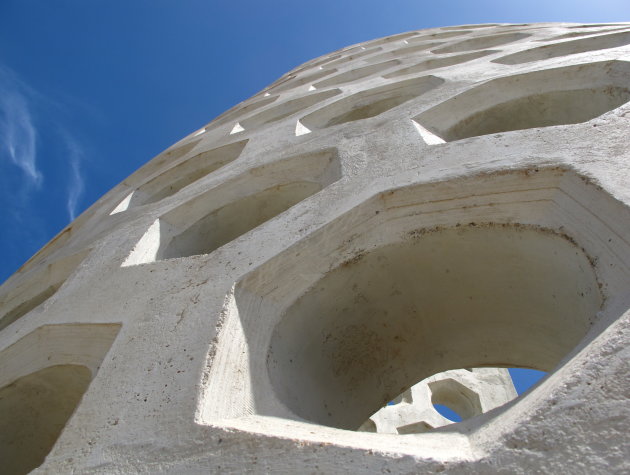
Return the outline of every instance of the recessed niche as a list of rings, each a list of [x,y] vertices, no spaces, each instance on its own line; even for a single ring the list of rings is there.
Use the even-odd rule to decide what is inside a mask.
[[[46,368],[24,377],[5,387],[0,389],[0,458],[3,462],[3,474],[25,474],[42,464],[45,457],[52,448],[68,420],[79,403],[91,380],[90,370],[85,367],[77,365],[61,365]]]
[[[423,378],[456,368],[521,367],[549,371],[548,390],[554,388],[554,372],[574,364],[573,357],[628,310],[627,288],[630,284],[630,247],[625,238],[630,232],[630,210],[574,171],[556,168],[533,168],[453,177],[446,181],[420,183],[382,191],[342,214],[240,279],[226,296],[222,314],[224,318],[206,388],[201,396],[199,422],[284,436],[310,433],[312,440],[332,441],[358,447],[365,447],[375,434],[352,433],[380,408]],[[436,436],[429,432],[416,438],[379,438],[379,448],[425,455],[423,441],[430,444]],[[492,438],[485,424],[468,423],[465,433],[443,429],[438,434],[449,441],[449,449],[465,450],[468,434]],[[509,407],[513,417],[527,409],[516,403]],[[270,417],[283,424],[265,424]],[[501,408],[490,417],[501,417]]]
[[[470,30],[461,30],[457,31],[443,32],[413,37],[406,40],[409,44],[415,43],[421,41],[425,41],[438,39],[442,39],[460,36],[467,34],[471,32]]]
[[[113,210],[111,215],[131,208],[160,200],[172,195],[185,187],[233,161],[240,156],[248,140],[238,142],[200,153],[180,163],[142,185],[131,193]]]
[[[389,78],[394,78],[409,74],[416,74],[428,70],[451,66],[463,63],[477,59],[498,52],[495,50],[489,50],[485,51],[481,51],[446,57],[430,59],[415,65],[401,69],[385,75],[382,77]]]
[[[377,62],[400,58],[405,56],[414,55],[418,53],[426,51],[430,49],[439,45],[444,44],[441,42],[432,42],[423,44],[403,47],[393,50],[368,58],[366,58],[365,62]]]
[[[630,72],[630,62],[610,61],[549,69],[495,79],[467,91],[415,117],[417,123],[445,141],[451,141],[477,136],[540,127],[575,124],[588,121],[620,106],[630,100],[627,77]]]
[[[164,259],[190,256],[210,253],[285,211],[339,179],[341,175],[340,163],[336,151],[328,150],[322,152],[290,158],[256,168],[174,209],[155,221],[138,243],[123,265],[127,266]]]
[[[468,25],[462,25],[445,27],[441,27],[441,30],[445,30],[466,29],[475,29],[488,28],[497,26],[501,26],[498,24],[472,24]]]
[[[280,97],[276,95],[264,98],[254,102],[251,102],[241,107],[237,106],[221,115],[210,124],[210,126],[217,126],[227,122],[236,120],[241,117],[276,101]]]
[[[0,379],[0,457],[3,473],[12,474],[27,473],[41,465],[56,442],[89,386],[120,328],[118,324],[78,324],[74,325],[47,325],[39,328],[0,352],[0,365],[2,372]]]
[[[326,63],[321,67],[327,68],[336,67],[340,65],[374,53],[381,50],[383,48],[377,47],[378,48],[373,48],[354,53],[348,56],[344,56],[334,61],[328,62],[330,63]]]
[[[301,67],[293,71],[295,75],[296,74],[306,70],[311,69],[322,66],[324,64],[337,59],[341,57],[341,54],[335,54],[331,55],[327,55],[319,60],[313,60],[312,62],[308,63]]]
[[[435,88],[444,82],[443,79],[433,76],[426,76],[393,83],[360,92],[323,107],[311,113],[300,119],[301,123],[310,130],[319,129],[376,116],[415,98]]]
[[[338,89],[334,89],[326,91],[313,93],[296,99],[281,103],[271,108],[261,112],[249,118],[239,121],[242,127],[247,130],[283,119],[337,95],[342,92]]]
[[[593,31],[592,30],[580,32],[572,32],[563,34],[549,38],[541,39],[537,41],[543,42],[547,42],[578,37],[585,36],[589,36],[596,35],[600,33],[610,33],[616,31],[622,30],[626,30],[628,28],[616,28],[612,29],[609,29]]]
[[[586,29],[591,28],[600,28],[604,27],[621,26],[628,26],[628,23],[617,23],[619,24],[611,23],[605,23],[601,24],[579,25],[571,26],[567,27],[573,29],[578,29],[582,28]]]
[[[322,88],[331,86],[335,86],[349,82],[358,80],[378,73],[400,64],[400,61],[395,60],[385,62],[359,68],[353,69],[316,83],[314,85],[315,88]]]
[[[314,73],[309,74],[302,77],[296,77],[292,79],[282,83],[276,86],[272,86],[269,90],[271,90],[274,92],[278,92],[287,90],[304,85],[312,83],[320,79],[335,73],[337,69],[333,69],[329,70],[321,70]]]
[[[387,44],[392,42],[404,40],[413,36],[417,35],[417,32],[406,32],[408,33],[403,33],[386,37],[376,40],[371,41],[365,44],[371,47],[380,45]]]
[[[416,382],[445,369],[484,366],[526,366],[549,371],[584,337],[602,302],[597,279],[587,256],[566,238],[543,229],[531,229],[515,226],[463,226],[427,233],[409,242],[388,245],[366,252],[354,262],[340,266],[325,276],[286,310],[271,339],[268,359],[270,378],[280,400],[295,414],[314,423],[356,431],[373,411]],[[470,416],[482,413],[480,404],[470,406]],[[287,384],[299,380],[300,384]]]
[[[60,248],[69,240],[73,233],[73,225],[69,225],[52,239],[34,255],[29,259],[17,270],[16,274],[23,274],[33,268],[45,258],[53,253]]]
[[[32,275],[25,274],[21,279],[20,283],[0,297],[0,306],[8,310],[0,318],[0,330],[6,327],[31,311],[38,307],[56,293],[66,280],[75,270],[89,253],[89,249],[69,256],[59,258],[41,269],[32,270]]]
[[[630,32],[619,33],[600,35],[586,38],[547,45],[527,50],[512,54],[493,60],[496,63],[511,65],[525,63],[581,53],[586,52],[619,47],[630,44]]]
[[[478,37],[454,43],[439,49],[433,50],[432,53],[440,54],[445,53],[452,53],[491,48],[510,43],[521,40],[530,36],[530,34],[520,33],[508,33],[504,34],[500,34]]]

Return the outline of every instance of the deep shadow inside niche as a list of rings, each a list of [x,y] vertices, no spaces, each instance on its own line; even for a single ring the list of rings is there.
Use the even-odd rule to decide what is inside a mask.
[[[161,247],[156,258],[161,259],[207,254],[242,235],[274,217],[322,189],[322,184],[304,181],[278,185],[245,197],[220,208],[204,217],[182,232],[166,242]]]
[[[630,44],[630,32],[622,32],[618,33],[608,34],[542,46],[508,55],[492,61],[496,63],[512,65],[525,63],[586,52],[618,47]]]
[[[473,88],[415,117],[413,120],[447,142],[476,136],[541,127],[582,123],[591,120],[624,104],[630,100],[630,89],[623,79],[630,69],[630,63],[619,61],[610,61],[584,65],[555,68],[499,78]]]
[[[440,230],[425,234],[413,240],[384,246],[363,254],[331,271],[289,307],[272,335],[268,360],[269,375],[278,398],[299,417],[320,424],[355,431],[378,409],[421,379],[454,368],[499,367],[525,367],[549,371],[584,337],[602,302],[599,286],[587,256],[565,237],[543,229],[514,226],[491,227],[476,226]]]
[[[244,140],[202,152],[167,170],[143,184],[123,200],[112,213],[113,214],[138,206],[158,201],[174,194],[189,185],[237,159],[241,154],[248,140]]]
[[[336,150],[327,149],[315,153],[300,155],[276,161],[251,169],[235,178],[203,193],[163,215],[150,226],[122,265],[127,266],[164,259],[207,254],[261,225],[338,180],[341,176],[341,166]]]
[[[25,474],[41,465],[57,440],[68,420],[79,403],[92,378],[91,371],[84,366],[74,365],[59,365],[49,367],[27,375],[0,389],[0,460],[2,460],[2,473],[9,475]]]
[[[470,137],[495,133],[549,126],[575,124],[588,121],[625,103],[630,99],[630,89],[617,87],[608,87],[597,89],[585,89],[565,91],[557,91],[541,94],[537,94],[504,102],[467,117],[450,128],[443,138],[448,141],[457,140]]]
[[[91,250],[87,249],[71,255],[59,258],[29,275],[25,275],[24,281],[19,285],[8,295],[3,296],[3,305],[9,310],[4,314],[0,316],[0,330],[5,328],[45,302],[59,290],[69,276],[73,273]]]
[[[433,76],[426,76],[406,80],[360,92],[323,107],[303,117],[300,122],[311,130],[318,129],[373,117],[378,115],[426,93],[442,84],[444,79]]]

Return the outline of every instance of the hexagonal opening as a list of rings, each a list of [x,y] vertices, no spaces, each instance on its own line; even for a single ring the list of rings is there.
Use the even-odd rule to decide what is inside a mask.
[[[429,59],[415,65],[401,69],[385,75],[383,77],[390,79],[409,74],[417,74],[428,70],[451,66],[467,62],[495,53],[495,50],[488,50],[486,51],[482,51],[455,55],[446,57]]]
[[[0,352],[0,454],[3,473],[12,474],[28,473],[43,463],[45,458],[54,446],[89,386],[120,328],[118,324],[71,324],[65,325],[45,325],[30,333]]]
[[[278,397],[293,413],[306,420],[333,427],[356,430],[373,411],[416,382],[441,371],[468,366],[526,366],[549,371],[584,337],[602,303],[597,280],[587,256],[567,239],[546,229],[520,226],[469,225],[430,231],[405,242],[386,245],[366,252],[332,270],[286,310],[271,339],[268,361],[271,380]],[[481,414],[480,406],[474,411],[464,403],[458,405],[461,416]],[[448,402],[455,404],[462,399],[453,397]]]
[[[240,156],[248,140],[237,142],[200,153],[174,166],[148,181],[129,194],[110,214],[115,214],[134,207],[158,201],[174,194],[189,185],[224,166],[230,163]]]
[[[3,472],[9,474],[17,474],[28,473],[43,463],[45,457],[49,453],[87,388],[91,379],[91,373],[87,367],[76,365],[61,365],[49,367],[28,375],[0,389],[0,457],[3,461]]]
[[[626,78],[630,72],[630,62],[612,61],[550,69],[499,78],[473,88],[414,117],[414,121],[445,141],[451,141],[483,135],[533,128],[582,123],[597,117],[630,101],[630,89]]]
[[[618,33],[601,35],[582,39],[562,42],[543,46],[515,53],[493,60],[496,63],[512,65],[542,60],[564,56],[605,49],[614,48],[630,44],[630,31]],[[588,32],[592,34],[595,32]]]
[[[433,76],[410,79],[371,89],[357,93],[321,108],[303,117],[300,122],[310,130],[319,129],[354,121],[370,118],[376,116],[415,98],[435,88],[444,82],[443,79]]]
[[[431,51],[436,54],[462,52],[474,50],[478,50],[492,48],[517,41],[531,36],[530,34],[522,33],[505,33],[507,34],[502,34],[483,36],[472,38],[457,42],[441,48]]]
[[[139,241],[122,266],[126,266],[165,259],[208,254],[278,215],[339,179],[341,175],[340,164],[336,151],[327,150],[320,153],[303,155],[282,160],[255,168],[206,192],[168,212],[155,221]]]
[[[379,63],[350,70],[316,83],[313,86],[318,89],[326,87],[335,86],[365,78],[386,70],[400,63],[398,60],[393,60],[382,63]]]
[[[458,178],[450,181],[413,185],[381,193],[349,211],[243,278],[226,298],[224,323],[201,405],[200,422],[283,432],[285,426],[299,431],[299,422],[319,424],[325,437],[333,437],[328,428],[356,430],[380,407],[424,377],[454,368],[495,367],[524,367],[553,372],[607,325],[617,319],[628,307],[625,297],[630,280],[629,246],[622,237],[630,233],[630,213],[627,208],[575,173],[562,169],[534,169]],[[255,422],[268,416],[296,423]],[[333,434],[351,444],[341,431]]]
[[[16,283],[10,287],[3,285],[4,289],[9,289],[0,295],[0,302],[4,308],[8,309],[4,314],[0,315],[0,331],[44,303],[58,291],[67,279],[77,268],[88,254],[90,249],[67,256],[61,257],[29,273],[17,274],[14,278]]]
[[[247,130],[280,120],[315,105],[320,102],[324,101],[341,93],[340,89],[334,89],[326,91],[310,94],[302,97],[284,102],[256,114],[239,122],[242,128]]]

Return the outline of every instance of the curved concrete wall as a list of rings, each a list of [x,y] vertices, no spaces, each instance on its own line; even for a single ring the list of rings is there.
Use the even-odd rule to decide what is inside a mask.
[[[58,409],[25,423],[28,438],[3,432],[2,446],[17,474],[41,464],[40,472],[149,473],[247,472],[368,473],[628,473],[628,381],[627,376],[630,287],[630,121],[630,24],[600,25],[539,24],[519,25],[490,24],[456,26],[409,32],[352,46],[307,62],[163,152],[99,200],[0,287],[0,355],[2,410],[15,419],[39,404],[28,388],[47,387]],[[431,418],[400,424],[403,405],[380,432],[356,431],[384,404],[440,371],[453,376],[424,383],[424,396],[456,406],[467,420],[442,427]],[[549,375],[523,397],[484,404],[452,369],[517,366],[549,371]],[[25,462],[30,435],[41,434],[37,456]]]

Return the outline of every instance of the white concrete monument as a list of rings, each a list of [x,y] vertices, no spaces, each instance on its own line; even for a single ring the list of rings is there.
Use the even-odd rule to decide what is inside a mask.
[[[2,473],[131,473],[629,473],[630,245],[630,23],[626,24],[467,25],[409,32],[348,47],[304,64],[163,152],[104,196],[33,257],[0,288],[0,464]],[[378,430],[380,408],[422,380],[452,369],[526,367],[550,372],[526,394],[502,406],[511,396],[488,405],[453,382],[428,387],[444,401],[458,389],[471,396],[459,409],[469,419],[442,427],[428,419],[397,422],[376,432],[358,431],[370,419]]]

